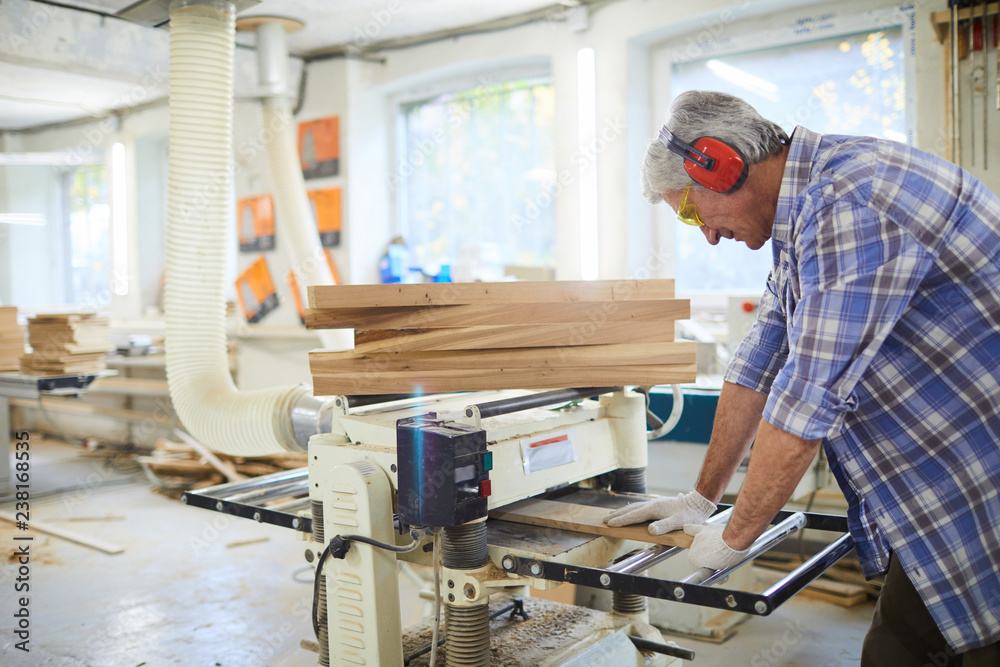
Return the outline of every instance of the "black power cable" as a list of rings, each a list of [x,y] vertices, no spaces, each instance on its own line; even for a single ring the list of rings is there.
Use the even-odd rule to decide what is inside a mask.
[[[351,542],[358,542],[395,553],[407,553],[416,549],[424,536],[422,532],[416,529],[410,529],[410,535],[413,541],[408,545],[400,546],[387,544],[367,537],[356,535],[338,535],[333,537],[324,549],[317,562],[314,584],[314,593],[312,609],[312,623],[317,640],[319,640],[318,622],[319,596],[323,568],[326,560],[329,556],[340,559],[344,559],[349,550]]]

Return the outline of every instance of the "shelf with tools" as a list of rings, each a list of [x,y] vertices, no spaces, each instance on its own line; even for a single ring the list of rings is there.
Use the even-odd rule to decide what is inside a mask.
[[[980,19],[984,8],[987,17],[997,15],[1000,10],[1000,2],[992,3],[966,3],[961,7],[956,8],[957,19],[959,22]],[[949,40],[950,26],[953,17],[951,9],[931,14],[931,20],[939,42],[944,45]],[[960,51],[960,57],[967,55],[968,44],[967,40],[963,45],[960,40],[959,45],[960,49],[965,48],[964,52]]]
[[[949,3],[950,9],[931,14],[931,21],[938,41],[944,47],[945,119],[945,157],[960,166],[988,170],[988,137],[991,111],[1000,112],[1000,47],[998,49],[1000,2],[955,1]],[[970,95],[970,104],[963,103],[963,95]]]

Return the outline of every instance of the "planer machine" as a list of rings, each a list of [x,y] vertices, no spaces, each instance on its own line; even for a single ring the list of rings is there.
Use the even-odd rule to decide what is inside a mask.
[[[697,572],[675,582],[644,575],[651,567],[683,552],[680,547],[601,535],[601,527],[559,528],[561,517],[608,510],[646,499],[646,397],[632,388],[601,387],[537,392],[500,391],[421,396],[340,396],[331,401],[324,432],[308,440],[309,467],[184,493],[186,504],[293,529],[307,538],[306,560],[317,568],[312,605],[316,643],[302,642],[317,651],[319,665],[445,665],[449,667],[501,665],[671,665],[695,658],[694,652],[667,641],[648,622],[647,597],[766,617],[854,548],[844,516],[782,511],[754,545],[743,564],[803,528],[841,533],[822,551],[760,594],[722,587],[733,568],[712,573]],[[410,630],[401,627],[397,561],[422,564],[433,568],[438,622],[432,620]],[[604,612],[530,598],[528,586],[544,590],[565,582],[613,592],[612,611]],[[725,523],[732,508],[722,507],[709,521]]]

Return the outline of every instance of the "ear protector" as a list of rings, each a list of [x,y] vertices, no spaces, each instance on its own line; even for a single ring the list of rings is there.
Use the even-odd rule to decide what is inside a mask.
[[[664,126],[659,130],[658,139],[668,150],[683,157],[685,170],[694,181],[713,191],[724,193],[732,193],[741,187],[747,178],[748,170],[748,162],[737,148],[723,141],[710,137],[701,137],[695,140],[693,145],[680,140]]]

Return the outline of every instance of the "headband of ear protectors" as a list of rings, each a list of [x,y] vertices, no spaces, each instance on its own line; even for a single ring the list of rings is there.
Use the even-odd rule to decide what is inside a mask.
[[[748,170],[747,161],[737,148],[727,143],[711,137],[701,137],[695,140],[693,145],[680,140],[664,126],[659,130],[658,139],[668,150],[684,158],[684,166],[689,176],[696,182],[714,191],[724,193],[732,193],[741,187],[747,178]]]

